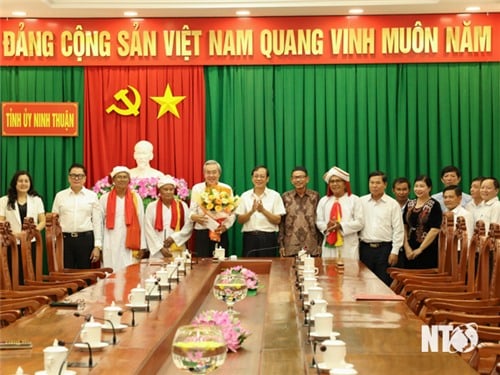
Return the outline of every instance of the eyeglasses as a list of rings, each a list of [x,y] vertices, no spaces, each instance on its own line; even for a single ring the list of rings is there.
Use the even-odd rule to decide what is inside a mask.
[[[69,177],[73,179],[82,179],[87,175],[83,174],[69,174]]]
[[[295,176],[296,175],[292,176],[292,179],[297,180],[301,180],[307,178],[307,176],[305,175],[301,175]]]
[[[331,184],[339,184],[344,183],[344,181],[340,179],[333,179],[328,182]]]

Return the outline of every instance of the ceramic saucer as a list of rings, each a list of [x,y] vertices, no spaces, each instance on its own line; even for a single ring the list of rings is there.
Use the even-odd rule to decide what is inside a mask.
[[[328,371],[332,369],[326,364],[327,363],[322,362],[320,363],[318,363],[318,368],[323,371]],[[343,368],[347,369],[354,368],[354,365],[349,363],[344,363],[344,367]],[[336,366],[335,368],[337,368]]]
[[[62,373],[64,375],[76,375],[76,371],[71,370],[67,370]],[[44,370],[40,370],[42,371],[37,371],[36,370],[35,375],[48,375],[48,373]]]
[[[124,324],[114,325],[115,331],[120,331],[128,327],[128,325]],[[102,326],[102,330],[107,331],[112,331],[113,329],[113,327],[107,323]]]
[[[140,304],[134,305],[136,304],[130,304],[130,303],[125,305],[128,307],[139,309],[143,309],[147,308],[147,304]]]
[[[330,338],[332,336],[340,336],[340,333],[338,332],[333,331],[328,335],[321,335],[315,332],[316,331],[311,331],[310,334],[311,337],[318,338]]]
[[[92,349],[101,349],[108,346],[110,344],[106,342],[102,342],[92,345],[91,346]],[[85,343],[75,343],[75,347],[81,349],[88,349],[88,345]]]

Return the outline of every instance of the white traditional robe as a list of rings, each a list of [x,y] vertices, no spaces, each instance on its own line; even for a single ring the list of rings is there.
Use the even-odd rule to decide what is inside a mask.
[[[325,246],[326,240],[325,232],[330,218],[331,209],[336,199],[334,196],[325,196],[320,199],[317,209],[317,219],[316,224],[318,228],[324,235],[322,247],[322,257],[326,258],[333,257],[338,257],[340,250],[342,258],[354,259],[359,260],[359,245],[358,232],[362,229],[364,224],[362,207],[358,196],[352,194],[350,197],[347,193],[338,199],[341,206],[342,216],[340,223],[342,228],[341,233],[343,236],[344,243],[342,246],[335,248]]]
[[[133,257],[133,252],[125,247],[126,238],[125,211],[125,197],[121,198],[117,196],[116,202],[115,223],[114,229],[106,229],[106,210],[109,193],[106,193],[101,196],[100,201],[101,207],[104,213],[103,215],[104,221],[102,254],[104,267],[111,267],[115,271],[121,270],[129,265],[139,261]],[[136,192],[132,191],[136,199],[136,210],[141,230],[141,249],[146,249],[146,244],[144,232],[144,211],[142,199]]]
[[[180,231],[175,232],[170,225],[171,224],[172,212],[171,208],[163,204],[162,210],[163,220],[163,230],[159,231],[155,229],[157,201],[149,203],[146,209],[144,226],[146,239],[151,258],[164,258],[160,251],[163,246],[163,240],[171,236],[177,246],[182,246],[188,241],[191,236],[193,224],[189,217],[190,212],[188,207],[185,203],[181,201],[182,208],[184,211],[184,224]]]

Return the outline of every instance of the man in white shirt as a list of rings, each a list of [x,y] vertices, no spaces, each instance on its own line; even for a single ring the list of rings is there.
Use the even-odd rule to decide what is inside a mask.
[[[479,208],[482,201],[480,190],[481,184],[484,178],[484,177],[480,176],[475,178],[471,181],[470,192],[471,197],[471,201],[467,203],[465,207],[472,215],[474,222],[476,221],[476,217],[479,213]]]
[[[445,187],[452,185],[459,185],[461,180],[461,172],[459,168],[455,166],[445,166],[441,171],[441,181]],[[434,193],[431,197],[438,201],[441,207],[443,213],[447,211],[446,207],[443,200],[443,191],[435,194]],[[464,208],[472,199],[470,195],[462,192],[462,200],[461,204]]]
[[[474,228],[474,222],[472,214],[468,211],[461,205],[462,197],[462,191],[460,187],[456,185],[451,185],[444,188],[443,195],[444,203],[448,211],[452,212],[454,216],[454,226],[456,225],[457,217],[461,216],[465,219],[468,241],[470,242],[473,234]]]
[[[69,174],[68,179],[70,187],[57,193],[53,203],[52,212],[59,214],[59,219],[63,233],[64,243],[64,268],[78,268],[80,269],[91,268],[91,263],[99,261],[101,256],[102,240],[102,213],[96,193],[84,187],[86,180],[86,168],[81,164],[74,163],[69,169]]]
[[[480,191],[481,197],[483,200],[478,209],[478,214],[476,218],[475,216],[476,221],[481,219],[485,224],[486,232],[488,233],[490,228],[489,227],[491,223],[500,224],[500,202],[498,197],[500,185],[498,179],[494,177],[485,177],[481,184]]]
[[[394,266],[398,261],[398,253],[403,244],[404,236],[404,230],[401,209],[397,201],[384,193],[387,186],[387,177],[385,173],[380,171],[376,171],[369,174],[369,188],[370,194],[361,197],[361,204],[363,208],[364,222],[364,226],[360,233],[360,260],[385,283],[389,286],[392,281],[387,272],[388,266]]]
[[[278,251],[278,242],[277,238],[281,217],[287,213],[281,197],[279,193],[268,188],[269,175],[267,167],[263,166],[256,166],[252,172],[252,181],[255,187],[247,191],[242,194],[240,203],[235,212],[238,217],[238,222],[243,225],[242,229],[243,235],[243,256],[252,256],[269,257],[276,256]]]
[[[205,181],[194,185],[191,191],[190,218],[194,223],[194,230],[193,232],[195,244],[195,252],[198,257],[211,257],[216,245],[218,245],[226,250],[225,256],[228,256],[229,246],[227,231],[234,223],[236,218],[234,213],[229,214],[225,220],[220,223],[218,227],[214,232],[221,239],[218,242],[213,240],[214,236],[211,236],[208,228],[209,222],[209,215],[213,216],[211,212],[208,212],[201,207],[197,199],[205,191],[211,189],[228,191],[231,196],[234,192],[230,186],[219,181],[222,171],[220,164],[214,160],[209,160],[204,163],[203,170]]]

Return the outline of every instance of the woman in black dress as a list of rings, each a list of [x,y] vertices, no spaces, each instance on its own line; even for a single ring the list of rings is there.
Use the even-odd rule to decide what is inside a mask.
[[[438,261],[438,236],[442,220],[442,211],[439,203],[429,195],[433,186],[431,179],[425,175],[419,175],[414,182],[414,191],[416,199],[410,200],[407,204],[403,214],[403,218],[405,227],[405,239],[404,244],[405,262],[406,268],[419,269],[437,267]]]

